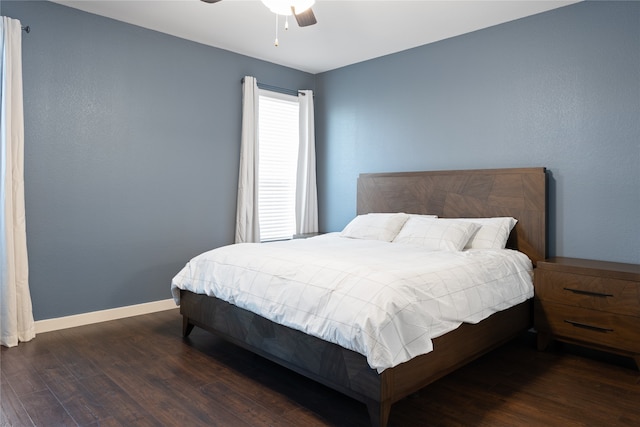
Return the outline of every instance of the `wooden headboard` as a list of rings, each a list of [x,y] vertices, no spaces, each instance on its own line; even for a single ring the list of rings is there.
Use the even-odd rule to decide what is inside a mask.
[[[433,214],[442,217],[486,217],[509,216],[516,218],[518,222],[511,234],[507,247],[516,249],[528,255],[534,264],[546,257],[546,248],[547,176],[545,168],[528,168],[390,173],[361,174],[358,179],[357,196],[357,214],[363,214],[373,212],[400,212],[420,214]]]

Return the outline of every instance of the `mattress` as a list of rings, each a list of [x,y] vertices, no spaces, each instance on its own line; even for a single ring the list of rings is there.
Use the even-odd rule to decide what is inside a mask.
[[[279,242],[234,244],[209,251],[195,257],[172,279],[171,288],[173,299],[180,304],[180,289],[216,297],[273,321],[363,354],[371,367],[379,372],[433,350],[433,339],[455,329],[463,323],[477,323],[494,313],[516,305],[533,297],[532,264],[527,256],[517,251],[506,249],[470,249],[462,251],[430,251],[416,245],[341,237],[338,232],[315,237]]]

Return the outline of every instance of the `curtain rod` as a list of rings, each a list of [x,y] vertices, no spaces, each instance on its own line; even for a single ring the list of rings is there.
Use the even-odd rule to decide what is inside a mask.
[[[305,94],[297,90],[284,88],[279,87],[261,83],[258,82],[257,84],[260,89],[262,89],[281,93],[296,96],[301,95],[305,95]]]
[[[295,96],[301,95],[305,96],[307,95],[303,92],[293,89],[283,88],[258,82],[257,84],[258,88],[272,91],[284,94]],[[242,78],[240,82],[244,83],[244,78]]]
[[[22,26],[21,29],[27,33],[30,33],[31,29],[30,31],[30,26]]]

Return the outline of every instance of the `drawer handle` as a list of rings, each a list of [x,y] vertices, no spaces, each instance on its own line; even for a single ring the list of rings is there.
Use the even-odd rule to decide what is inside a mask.
[[[567,323],[571,324],[572,326],[604,333],[609,332],[613,332],[613,329],[609,328],[604,328],[592,325],[582,323],[569,320],[563,320]]]
[[[582,290],[564,287],[563,289],[567,291],[569,291],[576,294],[592,296],[599,297],[613,297],[613,294],[609,294],[596,292]]]

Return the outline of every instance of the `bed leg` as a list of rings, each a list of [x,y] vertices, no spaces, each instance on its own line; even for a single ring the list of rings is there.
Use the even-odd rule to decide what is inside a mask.
[[[545,332],[537,331],[537,348],[539,351],[543,351],[547,348],[550,343],[551,339],[551,337],[550,333]]]
[[[189,336],[194,327],[194,325],[190,323],[188,318],[187,316],[183,316],[182,334],[185,338]]]
[[[372,427],[386,427],[388,423],[389,416],[391,407],[390,401],[388,400],[381,402],[371,400],[367,402],[367,407],[371,422]]]

